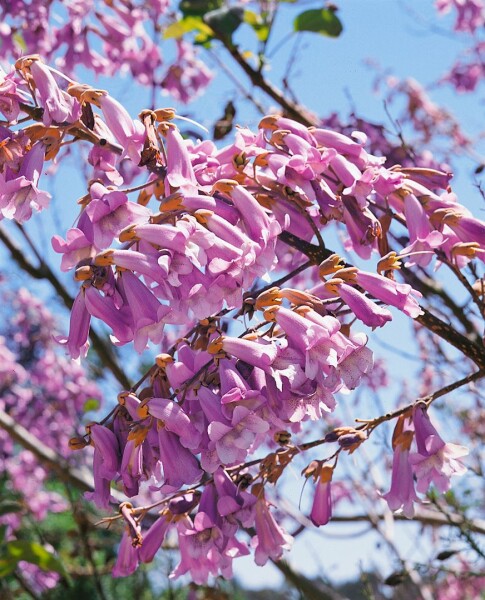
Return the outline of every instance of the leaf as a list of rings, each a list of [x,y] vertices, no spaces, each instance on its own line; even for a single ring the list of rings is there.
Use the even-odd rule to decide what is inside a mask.
[[[17,567],[19,561],[25,561],[36,565],[44,571],[53,571],[58,573],[69,579],[67,571],[61,561],[53,554],[38,543],[20,540],[8,541],[3,547],[0,559],[0,577],[10,573]]]
[[[447,550],[440,552],[436,557],[436,559],[442,561],[446,560],[454,555],[458,553],[458,550]]]
[[[85,402],[83,406],[83,411],[86,412],[98,410],[100,406],[100,402],[98,399],[94,398],[88,398]]]
[[[5,577],[13,572],[17,566],[19,561],[11,558],[0,558],[0,579]]]
[[[193,31],[197,31],[201,34],[203,34],[206,39],[213,37],[213,32],[209,26],[203,22],[201,17],[195,16],[187,16],[166,28],[163,34],[163,39],[169,39],[174,38],[178,39],[187,33]]]
[[[19,512],[22,511],[22,506],[19,502],[13,501],[2,501],[4,502],[0,502],[0,516],[11,513]]]
[[[181,0],[179,5],[179,9],[185,17],[190,16],[203,17],[207,13],[211,11],[221,7],[223,3],[223,0]]]
[[[225,36],[231,36],[243,22],[245,12],[242,6],[235,6],[231,7],[224,7],[206,13],[203,18],[205,23],[209,25],[216,32]]]
[[[400,572],[395,572],[393,573],[385,579],[384,584],[389,585],[387,586],[395,587],[403,583],[404,580],[407,574],[405,571],[398,571]]]
[[[250,26],[254,30],[259,41],[264,42],[268,39],[270,29],[268,25],[264,22],[260,15],[250,10],[245,10],[244,12],[243,21]]]
[[[334,10],[328,9],[311,9],[301,13],[294,19],[294,31],[308,31],[331,37],[337,37],[341,34],[343,27],[340,20],[336,15]]]
[[[17,32],[14,33],[12,37],[13,41],[17,44],[22,51],[25,52],[27,51],[27,47],[26,43],[22,34],[17,31]]]

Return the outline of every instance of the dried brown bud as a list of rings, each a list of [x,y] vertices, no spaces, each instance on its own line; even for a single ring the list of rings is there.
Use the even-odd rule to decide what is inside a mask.
[[[68,443],[70,450],[74,450],[72,451],[79,450],[83,449],[90,444],[89,443],[85,438],[78,437],[74,437],[70,439]]]
[[[291,439],[291,433],[287,431],[279,431],[275,433],[273,438],[275,442],[283,446],[288,445]]]

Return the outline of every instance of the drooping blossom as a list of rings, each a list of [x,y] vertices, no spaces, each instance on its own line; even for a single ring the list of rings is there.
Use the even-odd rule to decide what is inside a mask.
[[[423,493],[427,492],[432,482],[442,494],[450,489],[450,477],[454,475],[463,475],[467,470],[460,459],[469,454],[469,450],[464,446],[444,442],[432,424],[425,406],[418,402],[413,411],[413,421],[415,432],[417,452],[411,453],[409,459],[413,466],[413,470],[417,480],[417,491]]]
[[[278,560],[282,557],[284,550],[290,549],[293,539],[290,535],[285,532],[282,527],[278,525],[269,508],[269,505],[264,496],[262,489],[258,486],[253,486],[253,492],[257,497],[257,501],[255,505],[255,522],[256,536],[254,536],[251,543],[255,550],[255,563],[260,566],[265,565],[268,559]]]
[[[390,490],[382,496],[387,502],[390,509],[394,511],[402,509],[403,514],[410,519],[414,514],[414,502],[419,500],[414,489],[413,469],[410,459],[410,450],[412,442],[414,438],[414,432],[409,422],[409,418],[405,416],[399,417],[394,430],[392,443],[394,448],[391,486]]]
[[[310,518],[314,525],[318,526],[322,526],[327,524],[331,518],[332,514],[331,482],[333,474],[333,468],[328,466],[322,466],[319,474],[317,477],[316,490],[310,515]]]

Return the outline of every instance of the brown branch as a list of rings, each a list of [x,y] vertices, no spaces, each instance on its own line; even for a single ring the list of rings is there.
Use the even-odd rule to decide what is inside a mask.
[[[442,320],[425,309],[423,309],[423,314],[417,317],[415,320],[432,332],[447,342],[473,361],[480,369],[485,369],[485,348],[472,341],[459,332],[451,325]]]
[[[373,419],[366,420],[362,419],[356,419],[356,421],[363,424],[358,428],[369,430],[371,432],[378,426],[384,422],[392,420],[404,414],[412,409],[417,403],[424,403],[428,405],[438,398],[452,391],[479,379],[485,376],[485,370],[479,370],[432,393],[419,398],[414,402],[400,409]]]
[[[301,597],[307,600],[349,600],[349,598],[340,594],[322,581],[312,581],[303,575],[294,571],[287,562],[283,560],[271,560],[277,569],[284,575],[286,580],[301,593]]]
[[[420,508],[412,518],[408,518],[402,514],[392,514],[394,520],[406,522],[417,522],[435,527],[439,527],[447,525],[462,528],[465,524],[469,531],[483,535],[485,535],[485,520],[477,519],[469,520],[458,514],[451,514],[445,516],[435,511],[423,508]],[[363,515],[341,516],[332,516],[331,522],[345,523],[352,522],[367,522],[370,520],[368,515],[362,514]],[[372,516],[383,521],[387,519],[389,515],[383,514],[379,514]]]
[[[215,31],[215,36],[224,46],[236,63],[238,64],[248,77],[253,85],[263,91],[279,105],[285,113],[285,115],[306,126],[314,126],[318,124],[318,120],[312,115],[302,106],[286,98],[282,91],[265,79],[260,70],[256,70],[248,63],[240,52],[237,46],[233,44],[227,36],[219,34]]]
[[[10,436],[14,440],[19,443],[22,447],[31,452],[37,457],[40,462],[48,466],[57,473],[61,480],[74,486],[83,491],[93,491],[93,479],[81,470],[73,467],[62,457],[17,422],[8,414],[4,411],[0,409],[0,425]]]
[[[87,473],[84,470],[71,466],[68,461],[18,423],[8,414],[4,411],[0,409],[0,427],[4,429],[10,436],[14,440],[18,443],[25,449],[33,453],[39,461],[53,470],[59,477],[61,481],[74,486],[82,491],[93,491],[94,487],[94,481],[92,475]],[[116,490],[112,489],[110,493],[115,498],[117,502],[121,502],[126,499],[121,493]]]

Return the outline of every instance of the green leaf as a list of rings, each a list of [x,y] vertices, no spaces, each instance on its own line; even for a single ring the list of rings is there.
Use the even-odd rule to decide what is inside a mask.
[[[241,24],[244,18],[244,9],[240,6],[234,6],[232,7],[224,7],[206,13],[204,17],[204,22],[210,26],[216,32],[225,36],[231,36]]]
[[[331,37],[338,37],[341,33],[343,29],[341,22],[332,9],[313,9],[305,11],[297,16],[294,21],[294,31],[308,31]]]
[[[45,571],[53,571],[58,573],[69,579],[67,571],[61,561],[55,556],[38,543],[20,540],[15,540],[6,543],[2,549],[2,553],[0,557],[0,577],[12,572],[16,568],[19,561],[25,561],[36,565],[41,569]]]
[[[245,10],[244,12],[243,21],[247,24],[251,26],[255,32],[257,37],[259,41],[264,42],[268,39],[270,29],[268,25],[264,22],[260,15],[250,10]]]
[[[27,52],[27,46],[23,36],[18,31],[13,34],[12,38],[14,42],[18,45],[23,52]]]
[[[22,505],[18,502],[12,500],[12,501],[7,500],[7,501],[0,502],[0,516],[11,513],[19,512],[22,511]]]
[[[179,9],[185,17],[190,16],[203,17],[207,13],[213,10],[220,8],[223,4],[223,0],[182,0],[179,4]]]
[[[83,406],[83,411],[85,412],[94,411],[98,410],[100,406],[100,402],[98,399],[94,398],[90,398],[85,401],[85,402]]]
[[[0,558],[0,579],[5,577],[13,572],[17,566],[19,561],[11,558]]]
[[[187,33],[194,31],[198,32],[207,38],[213,37],[213,32],[210,27],[203,22],[201,17],[193,16],[187,16],[166,28],[163,34],[163,38],[166,39],[174,38],[178,39]]]

